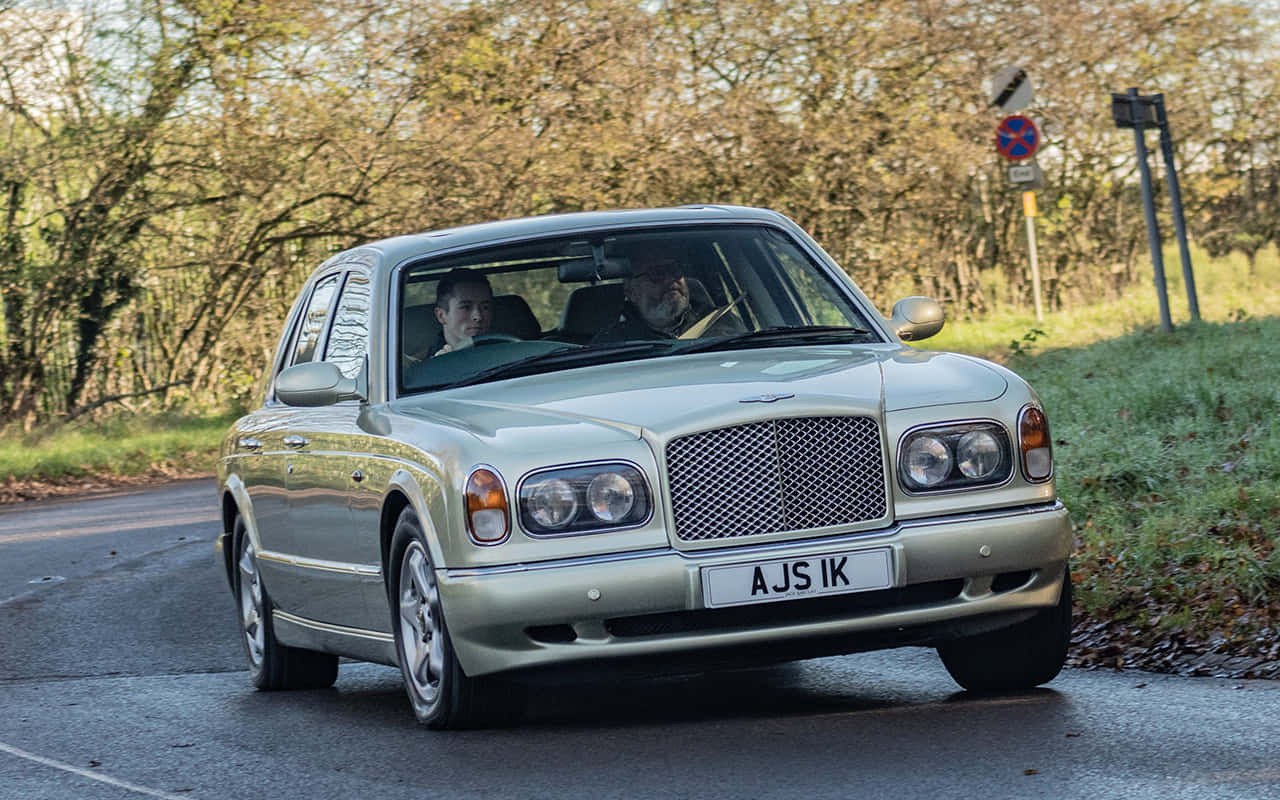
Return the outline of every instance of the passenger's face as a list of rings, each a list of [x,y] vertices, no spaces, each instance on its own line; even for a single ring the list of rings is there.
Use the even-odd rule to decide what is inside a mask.
[[[490,321],[491,293],[483,284],[475,284],[461,283],[455,286],[447,309],[437,307],[434,312],[441,325],[446,344],[456,347],[466,338],[474,337],[489,331]]]
[[[689,291],[682,267],[673,258],[636,263],[632,277],[627,281],[626,295],[649,325],[657,329],[667,328],[682,316],[689,307]]]

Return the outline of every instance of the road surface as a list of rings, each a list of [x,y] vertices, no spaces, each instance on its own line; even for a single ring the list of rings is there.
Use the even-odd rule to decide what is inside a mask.
[[[975,796],[991,798],[1280,798],[1280,682],[1069,670],[1046,688],[1012,697],[982,698],[959,692],[931,651],[916,648],[815,660],[778,667],[650,681],[614,682],[539,690],[518,728],[436,733],[416,726],[395,669],[344,661],[336,687],[321,692],[254,692],[244,672],[232,599],[214,565],[212,547],[219,526],[212,482],[204,479],[150,490],[0,508],[0,799],[81,798],[365,798],[897,798]]]

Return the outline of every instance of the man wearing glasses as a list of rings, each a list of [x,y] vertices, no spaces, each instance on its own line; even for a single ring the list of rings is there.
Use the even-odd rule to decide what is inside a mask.
[[[734,334],[742,331],[741,324],[734,318],[718,313],[701,282],[686,277],[684,267],[679,258],[660,248],[636,254],[631,260],[631,274],[624,282],[624,305],[619,319],[594,337],[593,344],[634,340],[672,339]]]

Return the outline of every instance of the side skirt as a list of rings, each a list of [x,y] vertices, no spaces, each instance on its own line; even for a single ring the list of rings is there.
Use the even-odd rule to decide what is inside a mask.
[[[334,654],[360,660],[392,666],[398,666],[393,634],[339,626],[299,617],[276,609],[272,615],[276,637],[284,645]]]

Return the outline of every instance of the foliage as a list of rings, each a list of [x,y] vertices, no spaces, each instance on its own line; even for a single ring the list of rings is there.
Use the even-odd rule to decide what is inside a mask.
[[[1129,136],[1106,117],[1107,94],[1133,85],[1167,93],[1193,231],[1213,253],[1241,252],[1251,260],[1276,238],[1280,190],[1275,154],[1280,76],[1274,52],[1275,23],[1247,0],[1067,1],[1042,7],[968,0],[671,0],[642,4],[611,0],[414,0],[407,3],[190,0],[85,0],[83,9],[52,11],[0,0],[0,126],[0,422],[66,419],[119,400],[152,397],[167,406],[246,401],[305,273],[335,249],[381,236],[525,214],[697,202],[743,203],[777,208],[807,226],[877,301],[919,292],[937,297],[960,315],[1025,305],[1031,291],[1020,206],[990,142],[999,114],[988,106],[986,80],[1007,61],[1033,66],[1047,180],[1037,222],[1046,308],[1059,311],[1118,296],[1142,276],[1146,243]]]

